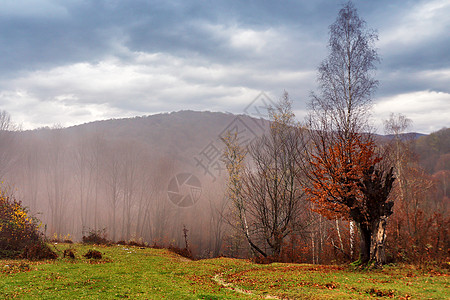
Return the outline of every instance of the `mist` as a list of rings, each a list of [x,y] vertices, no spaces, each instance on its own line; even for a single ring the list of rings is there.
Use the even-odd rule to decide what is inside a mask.
[[[2,177],[9,193],[28,207],[32,215],[40,219],[42,223],[42,230],[47,237],[79,241],[91,231],[104,231],[111,241],[138,241],[152,245],[185,247],[183,228],[187,228],[190,247],[196,255],[207,257],[216,256],[224,251],[225,233],[231,229],[227,218],[230,204],[225,196],[227,175],[221,160],[223,144],[220,136],[227,130],[247,130],[247,143],[263,133],[264,120],[251,118],[245,115],[238,116],[221,113],[182,111],[182,112],[124,119],[100,121],[67,128],[55,127],[24,131],[2,131]]]

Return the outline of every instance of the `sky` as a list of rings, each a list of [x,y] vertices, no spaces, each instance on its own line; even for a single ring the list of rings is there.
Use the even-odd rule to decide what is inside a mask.
[[[104,119],[129,117],[183,110],[215,111],[241,113],[262,91],[275,102],[286,90],[293,100],[296,115],[300,122],[306,113],[309,96],[316,88],[317,68],[328,53],[327,45],[329,27],[335,20],[344,1],[319,0],[311,1],[240,1],[234,0],[220,1],[87,0],[0,0],[0,110],[8,111],[14,121],[26,129],[57,125],[68,126]],[[372,114],[375,127],[379,133],[383,132],[382,122],[392,113],[401,113],[413,121],[410,131],[428,133],[450,126],[450,0],[385,1],[354,0],[359,16],[367,22],[367,26],[378,31],[379,40],[376,44],[381,60],[375,75],[380,83],[373,100]]]

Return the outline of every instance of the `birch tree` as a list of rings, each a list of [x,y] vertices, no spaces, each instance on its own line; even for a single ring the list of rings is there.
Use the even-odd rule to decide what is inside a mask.
[[[360,19],[352,2],[348,2],[340,11],[335,22],[330,26],[329,55],[321,64],[318,70],[318,93],[313,93],[310,104],[311,112],[309,117],[310,137],[310,151],[307,158],[311,162],[309,176],[311,184],[307,191],[317,210],[328,217],[333,218],[343,216],[355,222],[360,231],[360,263],[366,263],[372,260],[379,264],[384,262],[384,247],[386,220],[392,213],[393,202],[389,198],[394,178],[392,168],[383,163],[383,156],[379,154],[368,121],[372,96],[379,82],[373,78],[373,72],[379,59],[374,44],[378,37],[374,30],[367,29],[365,21]]]

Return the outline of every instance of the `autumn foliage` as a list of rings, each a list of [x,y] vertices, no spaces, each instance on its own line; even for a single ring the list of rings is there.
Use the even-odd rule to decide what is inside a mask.
[[[363,210],[366,208],[363,202],[365,198],[361,190],[361,180],[369,169],[379,163],[381,159],[375,152],[375,143],[370,139],[364,142],[360,135],[355,133],[353,138],[346,140],[339,140],[329,147],[316,147],[316,153],[312,155],[310,179],[312,177],[312,186],[305,189],[309,196],[310,201],[316,204],[314,210],[329,218],[343,217],[349,219],[351,209],[358,207]]]
[[[21,257],[33,259],[50,258],[55,258],[56,255],[47,247],[44,241],[43,236],[39,231],[38,220],[30,216],[26,208],[22,206],[20,202],[13,198],[5,195],[1,192],[0,197],[0,258],[10,258]],[[45,253],[44,257],[41,256]]]
[[[445,186],[446,178],[442,178],[448,170],[437,171],[434,175],[427,174],[425,170],[412,159],[405,161],[401,167],[402,172],[398,174],[402,181],[394,187],[394,196],[396,199],[396,204],[392,218],[388,230],[389,234],[388,239],[389,256],[395,261],[401,261],[411,263],[428,264],[434,262],[442,263],[449,261],[450,255],[450,237],[449,233],[450,223],[450,219],[448,206],[449,200]]]
[[[350,132],[346,134],[317,135],[311,154],[310,169],[307,175],[310,180],[310,185],[304,189],[314,204],[313,210],[330,219],[342,218],[356,222],[360,235],[360,262],[365,263],[372,261],[379,265],[385,263],[385,239],[386,219],[391,215],[394,202],[389,197],[395,179],[393,175],[393,168],[385,167],[381,155],[377,154],[377,148],[373,137],[354,132]]]

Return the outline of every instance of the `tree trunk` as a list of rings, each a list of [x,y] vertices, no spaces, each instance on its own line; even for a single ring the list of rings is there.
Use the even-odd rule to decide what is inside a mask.
[[[340,245],[340,249],[343,253],[345,252],[344,249],[342,238],[340,232],[339,222],[337,218],[336,217],[335,223],[336,221],[336,228],[339,240]]]
[[[243,220],[243,230],[250,247],[254,253],[255,251],[259,253],[264,257],[267,257],[267,254],[263,251],[255,244],[251,241],[246,217],[242,213],[241,218],[241,223]]]
[[[280,257],[282,245],[282,239],[278,238],[276,238],[274,243],[273,252],[273,256],[278,258],[279,257]]]
[[[370,260],[370,256],[372,232],[371,227],[363,224],[358,224],[360,235],[360,260],[359,260],[361,265],[367,264]]]
[[[370,260],[374,262],[376,267],[382,266],[386,262],[385,249],[386,226],[386,217],[382,216],[374,226],[372,237],[372,243],[370,253]]]
[[[360,259],[359,261],[361,265],[365,265],[369,262],[373,262],[375,267],[379,267],[386,263],[385,249],[386,227],[386,216],[381,216],[378,220],[373,222],[372,225],[367,226],[363,224],[358,224],[360,235]]]
[[[354,256],[354,252],[355,234],[354,225],[354,221],[350,221],[349,225],[350,227],[349,231],[350,231],[350,258],[353,262]]]

